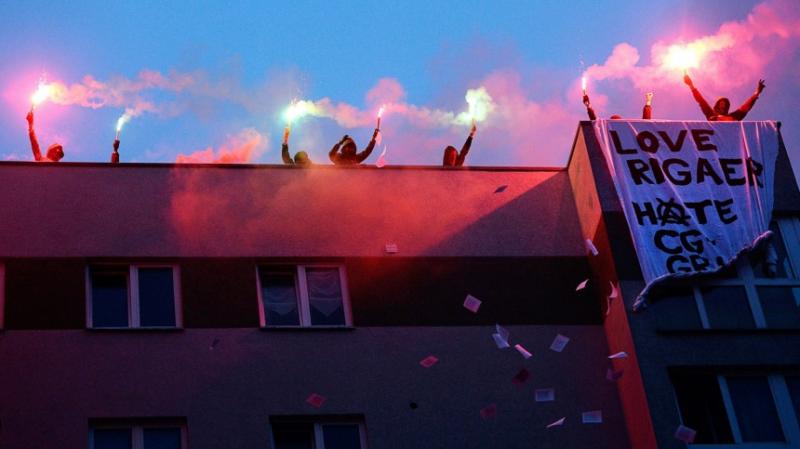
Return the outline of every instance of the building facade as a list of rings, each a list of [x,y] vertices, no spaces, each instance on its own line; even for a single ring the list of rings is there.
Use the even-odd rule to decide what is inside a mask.
[[[315,167],[142,164],[0,164],[0,412],[0,448],[304,448],[329,449],[434,448],[685,448],[673,435],[681,423],[698,431],[695,442],[748,447],[754,438],[784,447],[800,444],[797,420],[799,344],[797,307],[800,267],[800,197],[783,148],[779,158],[775,212],[781,270],[776,278],[759,277],[758,259],[744,261],[735,274],[665,290],[645,313],[630,313],[631,303],[643,284],[625,221],[590,124],[579,125],[569,165],[564,169],[391,167]],[[587,248],[587,238],[599,249],[596,256]]]

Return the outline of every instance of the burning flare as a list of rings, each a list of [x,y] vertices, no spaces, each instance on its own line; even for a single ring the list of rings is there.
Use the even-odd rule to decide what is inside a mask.
[[[492,98],[484,87],[466,90],[465,99],[468,104],[468,111],[460,113],[456,118],[456,123],[470,125],[474,122],[481,122],[485,121],[490,113],[494,110],[495,106]]]
[[[680,45],[676,44],[670,46],[667,51],[663,61],[663,66],[668,69],[681,69],[685,73],[691,68],[698,68],[699,66],[701,52],[697,45]]]
[[[584,95],[586,95],[587,91],[587,76],[585,75],[583,75],[581,79],[581,88]]]
[[[284,114],[284,117],[290,126],[294,121],[307,115],[319,115],[318,107],[313,102],[305,100],[298,101],[293,101],[291,105],[287,109]]]
[[[125,123],[126,124],[130,119],[131,117],[127,112],[123,114],[123,115],[119,117],[117,121],[116,128],[117,133],[120,133]]]
[[[53,92],[53,85],[42,82],[40,82],[36,91],[31,97],[31,103],[33,107],[37,106],[52,96]]]

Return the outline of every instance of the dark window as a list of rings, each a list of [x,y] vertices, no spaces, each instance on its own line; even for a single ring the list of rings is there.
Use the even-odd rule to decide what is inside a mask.
[[[129,326],[128,313],[128,267],[93,267],[90,271],[91,280],[92,316],[92,327],[125,327]]]
[[[800,288],[794,287],[767,287],[761,286],[756,288],[768,328],[796,328],[800,327],[800,304],[798,304],[798,298],[800,298]]]
[[[306,280],[308,287],[308,291],[311,325],[346,325],[343,303],[343,298],[339,272],[339,268],[306,268]]]
[[[132,431],[128,428],[122,429],[94,429],[92,433],[93,441],[92,449],[132,449]]]
[[[174,428],[144,428],[142,432],[143,449],[181,449],[181,429],[176,427]]]
[[[671,377],[682,419],[684,425],[696,430],[697,434],[694,442],[698,444],[721,444],[734,442],[716,375],[701,373],[672,373]]]
[[[300,324],[300,319],[298,307],[298,298],[296,284],[296,277],[294,272],[285,271],[287,272],[264,272],[260,273],[260,278],[264,313],[266,325],[271,326],[296,326]]]
[[[785,441],[772,393],[766,377],[747,376],[726,377],[727,384],[736,418],[743,442],[768,442]]]
[[[734,286],[701,286],[700,289],[711,329],[745,329],[754,328],[755,325],[744,287]]]
[[[651,294],[652,306],[657,323],[657,328],[665,330],[690,329],[698,329],[702,327],[699,316],[693,290],[691,287],[663,287],[658,289]]]
[[[274,449],[315,449],[314,424],[309,422],[283,422],[279,423],[273,423],[272,428],[274,444]]]
[[[157,268],[139,268],[138,272],[140,325],[146,327],[172,327],[176,326],[173,274],[172,268],[165,267]]]
[[[361,449],[361,440],[359,426],[356,424],[327,424],[322,426],[324,449]]]

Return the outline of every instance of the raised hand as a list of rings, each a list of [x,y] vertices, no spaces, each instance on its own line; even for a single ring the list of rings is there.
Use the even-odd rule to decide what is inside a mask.
[[[761,79],[760,79],[756,90],[756,94],[759,94],[764,90],[765,86],[765,80]]]
[[[693,82],[692,81],[688,74],[685,74],[683,78],[684,83],[691,88],[694,88]]]

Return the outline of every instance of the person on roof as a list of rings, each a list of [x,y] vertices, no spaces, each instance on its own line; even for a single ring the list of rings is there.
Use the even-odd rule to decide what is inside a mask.
[[[302,167],[307,167],[313,164],[308,155],[305,151],[300,151],[295,154],[293,160],[290,154],[288,144],[290,129],[287,125],[284,130],[282,146],[282,159],[284,164],[289,165],[296,165]]]
[[[119,162],[119,155],[118,150],[120,145],[120,141],[119,138],[115,138],[115,139],[112,146],[113,146],[113,151],[112,153],[110,162],[113,164],[118,164]]]
[[[380,132],[379,128],[375,128],[371,141],[363,152],[358,153],[356,145],[353,139],[349,135],[344,135],[341,141],[334,145],[329,154],[330,160],[336,165],[356,165],[362,162],[369,157],[373,150]]]
[[[642,113],[642,119],[646,120],[650,120],[652,117],[652,105],[653,92],[648,92],[645,94],[646,100]],[[591,105],[590,100],[588,94],[584,94],[583,98],[583,102],[586,107],[588,116],[590,120],[597,120],[597,117]],[[619,115],[614,114],[609,118],[613,120],[621,119],[623,118]]]
[[[684,76],[684,83],[690,87],[693,97],[697,102],[708,121],[740,121],[744,119],[748,112],[752,109],[760,94],[765,89],[765,81],[760,79],[753,95],[742,104],[739,108],[734,111],[730,112],[730,100],[726,97],[719,97],[712,108],[699,91],[694,85],[688,74]]]
[[[443,160],[443,167],[458,167],[462,166],[469,151],[475,134],[477,130],[476,122],[473,121],[470,133],[468,137],[463,145],[460,153],[452,146],[447,146],[444,151]]]
[[[34,158],[38,162],[59,162],[64,156],[63,148],[61,144],[57,143],[53,143],[48,147],[46,156],[42,156],[40,148],[34,129],[34,114],[32,108],[26,117],[28,127],[29,137]]]

